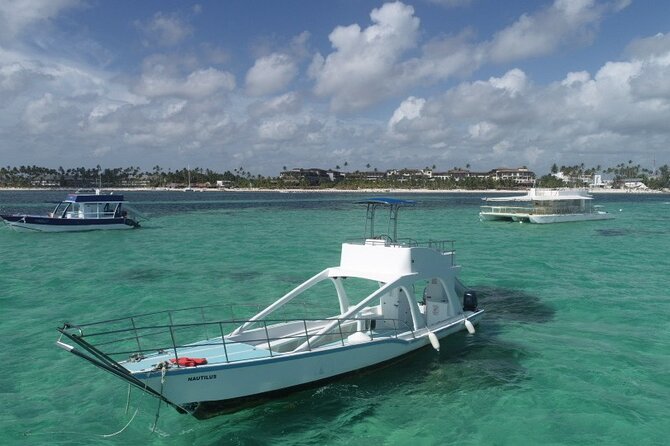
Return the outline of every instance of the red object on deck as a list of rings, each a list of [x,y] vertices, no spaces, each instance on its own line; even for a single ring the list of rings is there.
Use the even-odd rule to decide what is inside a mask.
[[[171,357],[170,362],[179,366],[188,367],[194,367],[207,364],[207,358],[199,358],[181,357],[177,359]]]

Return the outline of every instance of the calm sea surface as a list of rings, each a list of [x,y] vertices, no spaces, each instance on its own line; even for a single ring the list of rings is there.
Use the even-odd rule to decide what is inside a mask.
[[[420,200],[418,207],[400,210],[399,236],[420,239],[455,239],[462,280],[479,291],[480,305],[488,310],[475,335],[459,334],[446,339],[439,354],[426,348],[396,365],[202,422],[163,406],[156,433],[151,432],[158,402],[134,390],[129,411],[125,412],[127,387],[122,382],[55,347],[56,327],[66,321],[82,323],[149,311],[230,302],[268,304],[316,272],[339,263],[340,242],[363,235],[365,209],[351,203],[368,195],[311,193],[236,193],[130,192],[125,194],[134,206],[151,217],[141,230],[60,234],[17,233],[0,226],[0,444],[98,444],[381,445],[588,445],[666,445],[670,439],[670,195],[600,195],[596,200],[616,215],[616,220],[549,225],[479,222],[480,194],[414,194],[400,197]],[[46,213],[65,192],[0,191],[0,212]],[[135,418],[125,431],[113,437],[103,437],[121,430],[136,412]]]

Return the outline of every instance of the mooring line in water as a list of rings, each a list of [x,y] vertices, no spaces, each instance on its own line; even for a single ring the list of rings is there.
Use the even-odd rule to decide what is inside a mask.
[[[125,415],[129,414],[128,413],[130,401],[131,389],[131,384],[128,384],[127,400],[125,410]]]
[[[133,415],[126,425],[120,430],[114,433],[110,434],[104,434],[100,435],[101,437],[106,438],[112,437],[117,435],[123,432],[132,422],[137,414],[139,410],[139,407],[137,407]],[[123,414],[127,415],[128,413],[129,408],[130,404],[131,388],[132,387],[129,383],[128,387],[127,398],[125,409],[125,413]]]
[[[163,391],[165,380],[166,373],[168,368],[168,364],[166,360],[165,362],[158,365],[161,367],[160,395],[158,399],[158,405],[152,430],[152,433],[154,433],[157,427],[163,395]]]
[[[131,418],[125,426],[120,430],[114,433],[110,434],[104,434],[100,435],[101,437],[106,438],[112,437],[117,435],[123,432],[132,422],[137,414],[140,408],[136,408],[135,412]]]

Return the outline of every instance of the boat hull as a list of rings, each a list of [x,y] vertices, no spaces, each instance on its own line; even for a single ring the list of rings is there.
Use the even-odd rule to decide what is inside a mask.
[[[340,345],[301,353],[295,353],[248,361],[209,365],[197,367],[168,369],[161,386],[161,371],[139,372],[132,374],[149,387],[160,393],[177,407],[185,410],[200,419],[208,418],[222,412],[232,412],[254,401],[317,385],[344,375],[383,365],[430,344],[428,333],[425,329],[422,335],[411,335],[407,337],[375,339],[365,343],[344,346]],[[466,330],[463,318],[431,330],[439,339],[459,331]],[[475,325],[484,314],[481,310],[467,317]]]
[[[506,221],[523,222],[528,221],[528,214],[508,213],[494,213],[480,212],[479,216],[481,221]]]
[[[134,220],[126,218],[84,219],[73,219],[23,215],[0,215],[5,224],[14,230],[22,232],[75,232],[97,230],[123,230],[135,228],[139,226]]]
[[[532,223],[541,224],[558,223],[567,222],[590,221],[614,219],[613,215],[606,213],[589,213],[587,214],[565,214],[543,215],[528,215],[528,220]]]
[[[565,222],[592,221],[613,219],[614,215],[607,213],[596,213],[574,214],[534,214],[530,213],[526,214],[500,213],[490,213],[480,212],[480,220],[485,221],[498,221],[503,220],[517,222],[526,222],[538,224],[560,223]]]

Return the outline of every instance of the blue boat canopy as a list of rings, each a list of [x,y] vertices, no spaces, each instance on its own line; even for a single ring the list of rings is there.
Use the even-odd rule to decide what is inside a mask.
[[[371,198],[364,200],[356,202],[358,204],[372,204],[393,205],[413,205],[417,202],[413,200],[408,200],[392,198],[382,197],[374,197],[376,198]]]

